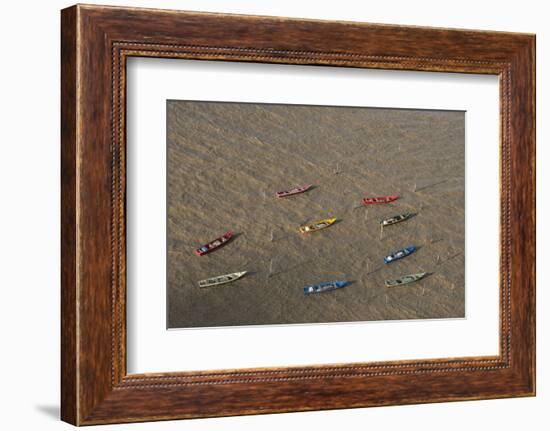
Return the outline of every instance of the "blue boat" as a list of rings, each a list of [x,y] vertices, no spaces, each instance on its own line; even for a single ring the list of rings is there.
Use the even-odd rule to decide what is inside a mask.
[[[347,281],[332,281],[328,282],[325,282],[313,285],[309,285],[304,287],[304,294],[307,295],[316,293],[320,293],[334,290],[340,288],[344,287],[350,283]]]
[[[390,253],[388,256],[384,257],[384,263],[387,264],[405,257],[411,254],[417,250],[416,246],[409,246],[400,250]]]

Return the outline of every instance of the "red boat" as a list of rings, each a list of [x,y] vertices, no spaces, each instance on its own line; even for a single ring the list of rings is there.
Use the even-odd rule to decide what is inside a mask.
[[[382,204],[392,202],[398,199],[400,197],[398,196],[393,195],[391,196],[385,196],[364,198],[362,202],[366,205],[373,204]]]
[[[299,187],[286,191],[281,191],[276,193],[276,196],[279,198],[290,196],[297,194],[302,193],[308,190],[312,187],[311,183],[310,185],[306,185]]]
[[[195,250],[195,255],[201,256],[206,254],[220,247],[229,241],[233,237],[233,232],[228,232],[220,237],[214,240],[207,244],[206,244]]]

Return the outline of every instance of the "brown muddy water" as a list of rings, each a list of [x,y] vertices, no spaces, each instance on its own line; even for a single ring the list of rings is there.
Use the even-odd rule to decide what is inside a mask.
[[[465,317],[464,209],[465,141],[464,112],[417,110],[205,102],[167,101],[167,235],[168,327],[173,328]],[[302,289],[306,285],[333,280],[350,280],[349,286],[327,293],[305,296]],[[205,256],[197,257],[193,250],[231,230],[237,234],[229,244]],[[211,277],[245,270],[251,272],[234,283],[199,289],[198,281]],[[425,270],[432,275],[414,284],[392,288],[385,288],[383,280]],[[339,221],[325,230],[306,235],[298,233],[299,225],[335,216]],[[420,248],[417,253],[385,266],[383,259],[388,253],[412,244]],[[394,195],[402,197],[391,204],[363,206],[360,201],[364,196]],[[405,212],[417,213],[412,219],[380,230],[380,219]],[[305,184],[315,185],[309,192],[282,199],[276,198],[274,193]]]

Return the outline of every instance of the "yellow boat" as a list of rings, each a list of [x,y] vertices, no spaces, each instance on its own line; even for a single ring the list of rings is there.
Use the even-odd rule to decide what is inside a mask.
[[[321,220],[316,222],[305,226],[301,226],[298,230],[302,233],[308,233],[320,230],[330,226],[338,219],[336,218],[329,218],[331,219],[327,219]]]

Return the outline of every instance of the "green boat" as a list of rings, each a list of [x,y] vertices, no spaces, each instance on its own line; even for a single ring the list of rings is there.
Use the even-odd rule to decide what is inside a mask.
[[[386,280],[385,282],[385,286],[388,287],[394,287],[403,285],[415,282],[423,278],[429,273],[425,272],[422,272],[424,273],[420,273],[405,275],[397,279],[391,280]]]
[[[398,215],[397,215],[380,221],[380,224],[382,227],[392,225],[408,219],[412,217],[415,214],[411,213],[406,213]]]

